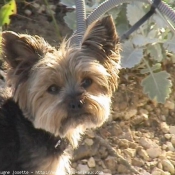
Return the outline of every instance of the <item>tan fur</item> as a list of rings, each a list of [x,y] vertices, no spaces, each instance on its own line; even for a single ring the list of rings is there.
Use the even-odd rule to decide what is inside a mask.
[[[94,23],[88,29],[83,38],[81,47],[71,46],[69,41],[63,42],[58,50],[52,47],[42,39],[36,36],[32,37],[28,35],[20,35],[10,32],[5,32],[3,35],[3,56],[10,65],[10,69],[8,73],[8,80],[10,85],[12,86],[14,99],[19,105],[26,117],[31,120],[36,128],[41,128],[52,133],[56,136],[67,137],[74,148],[77,147],[81,136],[87,128],[93,128],[101,126],[108,118],[110,114],[111,96],[117,87],[118,75],[120,64],[120,59],[119,52],[120,50],[118,37],[115,31],[115,27],[111,17],[107,17]],[[75,112],[70,112],[68,105],[77,91],[82,93],[77,98],[81,99],[83,106],[82,111]],[[52,85],[57,85],[60,89],[59,93],[55,95],[48,93],[48,88]],[[82,87],[82,83],[85,78],[92,78],[92,83],[89,87],[85,88]],[[46,163],[42,167],[48,169],[53,166],[55,167],[55,159],[51,166]],[[23,51],[19,52],[21,48]]]

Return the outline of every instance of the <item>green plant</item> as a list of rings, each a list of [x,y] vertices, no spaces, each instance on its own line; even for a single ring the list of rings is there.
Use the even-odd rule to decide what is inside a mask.
[[[55,28],[57,36],[59,40],[62,40],[61,34],[60,33],[59,28],[54,15],[53,14],[49,6],[48,0],[44,0],[44,2],[48,9],[52,18]]]
[[[143,87],[143,92],[148,95],[150,99],[155,100],[160,103],[164,103],[171,93],[171,89],[172,85],[169,73],[162,69],[162,65],[165,61],[167,59],[175,60],[175,34],[171,31],[167,21],[158,14],[154,14],[150,19],[145,22],[141,27],[130,36],[128,40],[126,40],[122,43],[121,64],[122,68],[131,68],[139,66],[140,73],[146,75],[143,79],[141,83]],[[136,1],[128,4],[123,4],[111,10],[107,13],[112,15],[115,20],[117,31],[120,37],[125,32],[143,16],[150,9],[150,5],[140,2]],[[65,21],[70,28],[74,30],[76,29],[75,20],[75,12],[71,13],[68,13],[66,17],[65,16]],[[86,9],[90,12],[102,2],[105,0],[90,0],[86,2]],[[62,2],[69,6],[74,6],[73,1],[69,0],[62,0]],[[174,2],[173,0],[165,0],[171,6],[173,6]]]
[[[0,42],[1,44],[2,36],[1,38],[2,31],[2,27],[5,25],[9,25],[10,23],[10,16],[17,13],[16,4],[15,0],[10,0],[7,4],[5,0],[4,3],[5,5],[2,6],[0,10]],[[1,52],[1,46],[0,48],[0,54]]]
[[[1,7],[0,12],[0,26],[2,27],[4,25],[9,25],[10,23],[10,16],[17,13],[16,4],[15,0],[10,0],[10,1]]]

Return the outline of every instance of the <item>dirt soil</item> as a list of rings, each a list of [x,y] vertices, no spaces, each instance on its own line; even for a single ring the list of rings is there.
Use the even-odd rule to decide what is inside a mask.
[[[136,69],[125,70],[121,70],[119,87],[113,98],[112,114],[109,122],[108,122],[100,128],[95,131],[88,131],[86,135],[82,138],[81,144],[78,149],[74,151],[74,158],[72,161],[72,172],[75,174],[92,174],[115,175],[129,175],[133,174],[150,175],[171,175],[175,174],[175,101],[175,93],[174,86],[175,82],[173,79],[173,89],[170,97],[165,104],[158,104],[149,100],[147,96],[143,94],[142,88],[140,84],[143,77]],[[18,14],[12,18],[12,22],[10,26],[5,29],[14,31],[18,33],[24,33],[41,36],[53,46],[58,46],[60,41],[56,28],[43,0],[31,1],[27,3],[18,3]],[[65,24],[63,18],[67,10],[64,6],[60,6],[57,0],[50,0],[49,4],[54,12],[55,18],[58,24],[61,37],[70,36],[72,32]],[[175,66],[169,62],[162,66],[170,73],[172,80],[175,76]]]

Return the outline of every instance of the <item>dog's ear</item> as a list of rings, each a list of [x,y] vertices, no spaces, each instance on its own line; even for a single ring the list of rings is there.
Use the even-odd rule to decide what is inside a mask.
[[[87,29],[87,30],[84,35],[82,42],[82,49],[84,49],[89,52],[95,54],[97,60],[98,60],[101,62],[106,61],[104,60],[108,58],[112,55],[119,55],[120,48],[119,39],[118,34],[117,36],[115,25],[111,16],[107,16],[91,24]]]
[[[49,46],[44,40],[44,39],[37,36],[32,36],[23,34],[19,35],[14,32],[8,31],[4,32],[2,32],[2,56],[3,58],[14,72],[17,76],[18,75],[22,73],[26,74],[37,61],[42,58],[44,54]]]

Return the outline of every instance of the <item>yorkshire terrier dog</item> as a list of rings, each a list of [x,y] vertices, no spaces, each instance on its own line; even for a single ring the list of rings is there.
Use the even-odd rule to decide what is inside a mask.
[[[37,174],[36,171],[51,171],[60,175],[69,173],[69,160],[67,139],[75,149],[78,145],[78,141],[87,128],[95,128],[101,126],[108,118],[110,111],[111,97],[117,86],[120,63],[120,44],[111,15],[97,21],[90,25],[84,35],[80,46],[70,45],[70,41],[64,41],[60,46],[58,50],[52,47],[42,38],[37,36],[33,36],[6,31],[2,33],[2,57],[7,63],[9,67],[7,71],[7,81],[12,90],[12,98],[1,98],[0,119],[0,170],[20,171],[25,170],[32,172],[31,174]]]

